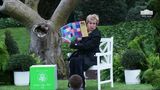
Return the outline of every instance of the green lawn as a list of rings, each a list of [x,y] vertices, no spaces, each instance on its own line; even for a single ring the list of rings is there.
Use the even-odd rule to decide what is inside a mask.
[[[134,85],[127,85],[123,83],[114,83],[114,87],[112,89],[109,84],[106,85],[105,83],[106,86],[103,85],[102,88],[102,90],[152,90],[152,86],[148,84],[144,84]],[[29,86],[18,86],[11,85],[7,86],[0,86],[0,90],[29,90]],[[86,90],[97,90],[97,85],[96,80],[87,80],[87,83]],[[67,80],[59,80],[58,83],[58,90],[68,90],[67,87]]]

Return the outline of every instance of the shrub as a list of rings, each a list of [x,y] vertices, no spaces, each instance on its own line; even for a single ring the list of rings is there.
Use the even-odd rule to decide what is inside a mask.
[[[121,59],[121,54],[115,53],[114,56],[113,68],[114,66],[113,70],[114,68],[113,73],[114,77],[114,81],[121,82],[125,81],[124,80],[124,77],[123,66],[122,66],[120,61]]]
[[[143,76],[142,74],[142,79],[144,79],[144,81],[150,84],[154,87],[154,90],[159,90],[160,88],[160,74],[159,76],[160,72],[160,59],[159,54],[151,54],[150,56],[149,54],[148,60],[149,64],[149,68],[145,71],[144,72]]]
[[[126,15],[126,20],[129,21],[143,20],[145,18],[141,17],[140,12],[140,11],[145,9],[145,6],[136,6],[132,8],[128,11],[127,17]]]
[[[9,54],[9,55],[18,54],[19,53],[19,49],[16,42],[11,35],[11,32],[9,31],[5,31],[5,44],[7,48],[7,50]]]
[[[144,43],[143,45],[144,38],[147,36],[141,35],[139,36],[137,36],[132,40],[128,43],[128,48],[135,49],[141,52],[146,56],[147,56],[147,55],[144,49]]]
[[[121,63],[124,68],[127,69],[131,70],[136,69],[146,70],[147,66],[147,61],[143,53],[137,50],[133,49],[127,49],[123,54],[122,56]]]
[[[11,18],[0,18],[0,29],[4,28],[13,27],[21,27],[24,26],[15,20]]]
[[[103,37],[109,37],[113,36],[114,38],[114,52],[117,53],[124,51],[126,48],[131,39],[131,37],[130,37],[134,31],[136,31],[138,35],[139,32],[139,35],[143,35],[148,36],[143,39],[144,47],[145,51],[146,50],[148,55],[150,55],[150,51],[151,52],[153,51],[155,47],[154,44],[154,35],[153,37],[155,29],[152,25],[151,25],[149,21],[133,21],[131,22],[127,22],[123,23],[125,22],[116,25],[104,27],[105,26],[101,27],[103,26],[97,27],[101,30],[102,36]]]
[[[36,60],[36,64],[43,64],[42,59],[41,60],[40,56],[36,56],[36,54],[34,53],[30,53],[30,56]]]
[[[147,83],[151,84],[154,88],[154,90],[160,90],[160,69],[156,69],[156,70],[149,68],[151,69],[146,70],[143,75],[143,77],[147,82]]]
[[[11,58],[9,60],[8,65],[8,69],[12,71],[28,71],[31,65],[32,65],[36,64],[36,61],[32,56],[23,54],[18,54],[11,56]]]
[[[0,42],[0,71],[3,70],[3,71],[6,70],[6,65],[9,58],[9,56],[5,46],[4,43]]]

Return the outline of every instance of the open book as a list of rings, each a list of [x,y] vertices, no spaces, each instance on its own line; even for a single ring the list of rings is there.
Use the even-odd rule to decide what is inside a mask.
[[[86,37],[88,36],[88,33],[85,21],[78,21],[76,22],[68,23],[68,24],[63,26],[63,27],[60,28],[62,37],[62,41],[66,43],[69,43],[79,38]]]

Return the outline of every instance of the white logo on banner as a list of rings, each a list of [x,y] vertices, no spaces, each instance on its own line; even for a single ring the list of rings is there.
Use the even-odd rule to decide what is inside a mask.
[[[39,79],[41,82],[45,82],[47,79],[46,75],[44,73],[40,73],[42,74],[39,74]]]

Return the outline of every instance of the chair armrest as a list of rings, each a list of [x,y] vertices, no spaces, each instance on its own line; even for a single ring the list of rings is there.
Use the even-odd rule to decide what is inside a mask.
[[[96,53],[95,55],[97,58],[97,66],[101,65],[100,64],[100,56],[102,56],[102,54],[100,53]]]
[[[109,55],[107,54],[111,54],[109,52],[103,53],[98,52],[99,53],[94,54],[98,57],[103,56]]]
[[[111,52],[101,53],[99,52],[94,55],[97,57],[97,65],[100,65],[101,61],[101,58],[99,57],[104,56],[106,56],[110,54],[111,54]]]

